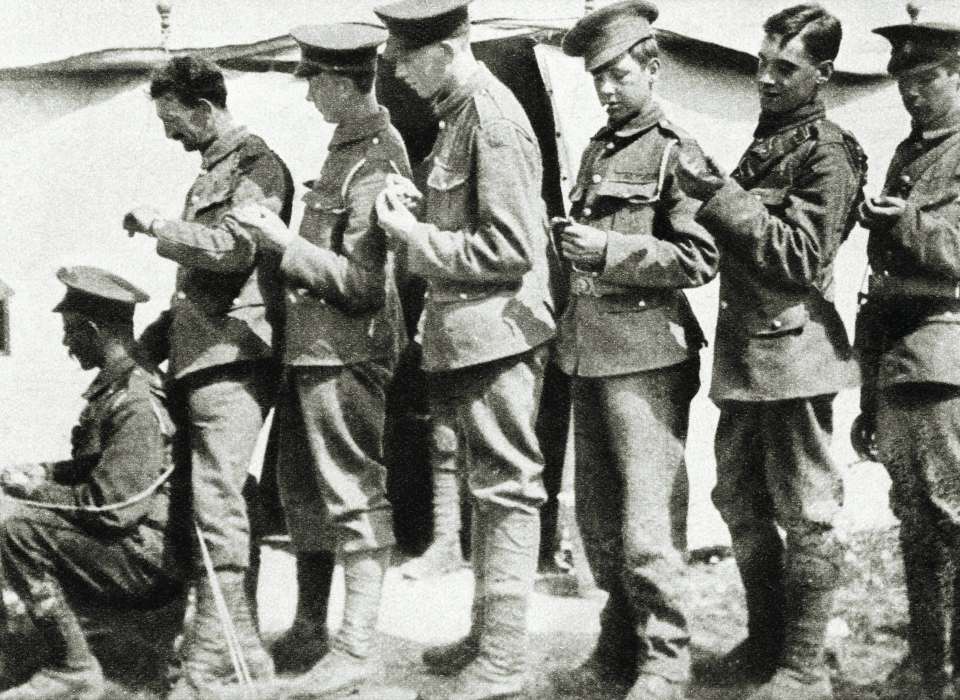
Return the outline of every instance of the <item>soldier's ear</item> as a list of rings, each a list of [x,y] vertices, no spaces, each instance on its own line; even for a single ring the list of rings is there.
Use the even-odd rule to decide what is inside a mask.
[[[834,73],[834,64],[832,60],[820,61],[816,66],[817,74],[817,82],[822,85],[828,82]]]
[[[660,59],[657,57],[653,57],[648,60],[646,67],[646,70],[651,80],[651,84],[657,80],[662,66]]]

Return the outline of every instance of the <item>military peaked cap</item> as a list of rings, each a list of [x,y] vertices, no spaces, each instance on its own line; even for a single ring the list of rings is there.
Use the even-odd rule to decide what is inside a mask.
[[[102,269],[90,266],[61,267],[56,274],[57,278],[66,285],[67,289],[65,296],[52,310],[58,313],[73,312],[100,319],[125,320],[132,320],[135,304],[149,301],[149,296],[144,292],[123,278]]]
[[[893,75],[935,67],[946,60],[960,56],[960,26],[947,23],[931,22],[892,25],[874,29],[873,32],[887,39],[892,44],[892,53],[886,70]]]
[[[584,57],[585,68],[591,72],[615,59],[642,40],[654,34],[651,25],[659,15],[658,7],[647,0],[622,0],[596,10],[579,20],[565,36],[562,42],[562,49],[567,55]]]
[[[468,6],[471,0],[400,0],[400,1],[377,7],[373,10],[389,31],[389,35],[385,55],[393,55],[399,50],[413,50],[451,37],[467,35],[469,28],[469,19]]]
[[[303,25],[292,29],[290,33],[300,46],[301,60],[295,70],[295,76],[308,77],[324,71],[347,73],[376,73],[377,48],[387,39],[387,34],[382,28],[366,24],[352,23],[339,23],[322,25]]]

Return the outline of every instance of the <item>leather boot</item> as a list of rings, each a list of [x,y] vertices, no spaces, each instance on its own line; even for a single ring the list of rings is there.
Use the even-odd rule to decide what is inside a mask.
[[[703,683],[719,687],[764,683],[774,675],[783,647],[785,592],[784,586],[783,545],[779,535],[772,525],[760,532],[740,534],[734,538],[734,551],[745,594],[748,636],[722,657],[703,666],[696,674]]]
[[[292,681],[293,694],[308,693],[311,697],[341,692],[358,687],[381,671],[381,658],[374,648],[375,636],[384,576],[390,557],[390,548],[347,553],[342,558],[345,581],[344,617],[340,628],[330,644],[330,651],[307,672]]]
[[[277,673],[303,673],[319,661],[328,652],[328,636],[326,622],[328,604],[336,558],[332,552],[298,552],[296,562],[298,593],[296,612],[292,625],[274,644],[271,650]]]
[[[551,679],[554,689],[560,694],[575,697],[589,697],[603,689],[608,689],[613,693],[623,696],[636,680],[640,647],[631,610],[622,587],[618,585],[612,588],[600,616],[600,632],[595,646],[590,656],[580,666],[555,673]]]
[[[484,613],[483,609],[485,560],[484,523],[479,521],[474,510],[471,527],[471,547],[474,582],[474,590],[471,613],[471,628],[466,636],[452,643],[430,647],[423,652],[422,659],[429,672],[439,675],[455,675],[461,671],[479,655],[480,641],[484,627]]]
[[[440,576],[465,567],[460,541],[461,519],[459,476],[456,471],[436,468],[432,471],[433,489],[433,542],[422,555],[405,563],[400,570],[404,578],[415,580]]]
[[[201,576],[196,585],[196,600],[194,616],[190,626],[186,631],[181,652],[181,675],[168,696],[171,700],[184,700],[216,694],[217,686],[227,685],[238,681],[230,655],[211,584],[206,576]],[[234,627],[239,647],[253,680],[270,680],[274,673],[272,658],[264,648],[255,628],[246,592],[244,571],[236,569],[222,569],[215,572]]]
[[[484,572],[483,627],[478,657],[465,667],[457,677],[452,687],[441,690],[437,693],[421,693],[422,698],[450,700],[486,700],[515,697],[523,692],[526,660],[527,614],[538,558],[539,524],[537,514],[485,505],[479,507],[478,517],[484,531]]]
[[[105,689],[104,679],[100,665],[90,650],[79,621],[61,594],[58,593],[45,601],[43,616],[34,616],[34,622],[50,652],[50,664],[38,671],[26,682],[0,693],[0,700],[95,700],[103,696]]]

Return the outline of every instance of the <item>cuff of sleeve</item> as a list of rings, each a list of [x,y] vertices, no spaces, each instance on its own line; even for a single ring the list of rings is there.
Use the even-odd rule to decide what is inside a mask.
[[[315,258],[317,253],[321,253],[323,249],[316,246],[300,236],[296,236],[291,239],[286,248],[281,259],[280,268],[285,278],[306,287],[310,287],[312,291],[318,293],[323,291],[315,288],[317,283],[317,270],[315,265],[310,265],[306,262],[311,256]]]
[[[704,202],[695,217],[695,221],[714,233],[728,230],[727,222],[736,214],[739,219],[744,209],[754,206],[761,206],[754,196],[745,191],[736,181],[728,177],[725,183],[712,197]]]
[[[639,259],[645,256],[646,241],[650,238],[650,234],[646,233],[635,235],[626,235],[616,231],[607,231],[607,241],[603,264],[599,270],[601,280],[611,273],[615,273],[622,264],[632,257]]]
[[[418,222],[407,237],[405,243],[408,252],[407,259],[410,272],[423,275],[430,273],[433,269],[425,252],[429,246],[430,236],[438,230],[434,224]]]
[[[903,213],[897,221],[895,225],[891,227],[890,234],[892,238],[904,244],[908,247],[911,247],[911,242],[916,239],[920,226],[919,213],[915,203],[907,200],[906,205]]]

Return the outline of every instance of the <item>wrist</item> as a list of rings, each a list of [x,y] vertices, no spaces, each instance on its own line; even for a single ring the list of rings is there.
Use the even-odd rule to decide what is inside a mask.
[[[147,228],[147,233],[152,236],[157,237],[157,230],[163,223],[163,219],[160,217],[154,217],[150,222]]]

